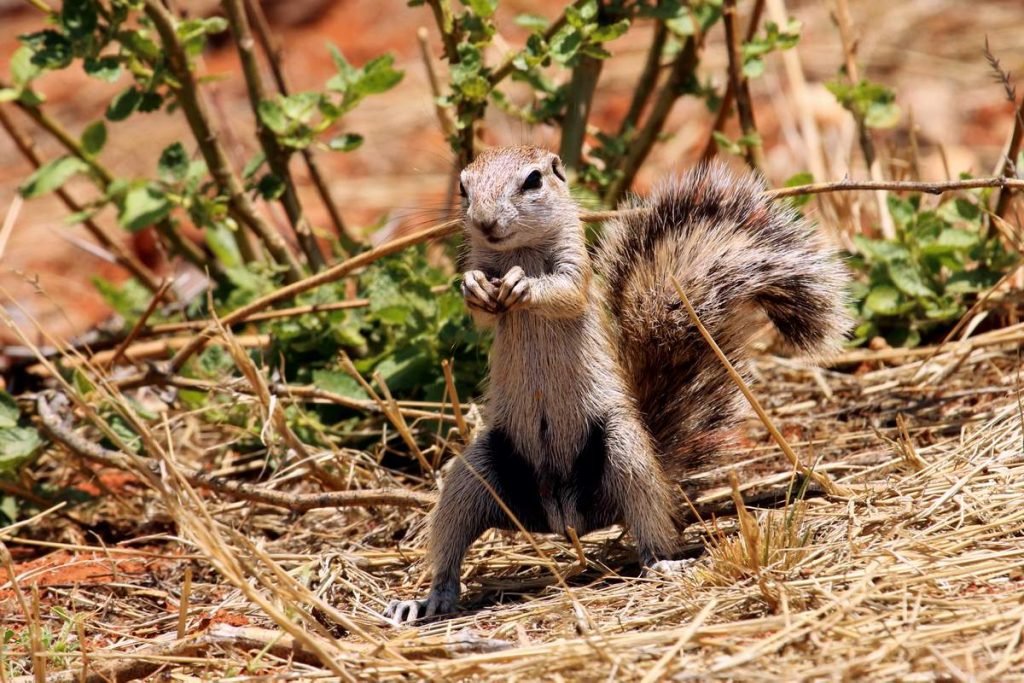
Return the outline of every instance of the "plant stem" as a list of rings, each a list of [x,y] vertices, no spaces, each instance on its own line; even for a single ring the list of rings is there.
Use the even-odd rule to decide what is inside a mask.
[[[674,60],[669,76],[659,92],[648,118],[630,147],[630,151],[622,162],[621,173],[608,189],[604,199],[606,205],[614,206],[632,183],[639,168],[648,155],[663,127],[675,101],[679,98],[688,80],[693,77],[703,40],[702,34],[700,37],[690,36]]]
[[[461,29],[453,15],[450,4],[448,0],[426,0],[432,11],[441,36],[445,55],[450,65],[457,65],[461,61],[458,51],[458,45],[461,39]],[[456,106],[455,118],[457,130],[456,136],[457,156],[456,163],[458,168],[464,167],[472,161],[475,155],[474,150],[474,128],[475,118],[469,121],[464,121],[465,116],[469,111],[470,105],[460,99]]]
[[[210,171],[221,190],[227,194],[232,210],[248,228],[256,234],[277,262],[286,267],[285,277],[288,282],[295,282],[301,278],[302,270],[301,266],[283,238],[257,213],[241,182],[231,166],[226,153],[213,130],[193,72],[190,67],[187,56],[175,30],[176,20],[158,0],[144,0],[145,12],[160,35],[167,57],[169,66],[178,82],[175,93]]]
[[[117,262],[135,277],[150,291],[155,292],[160,286],[159,278],[126,249],[111,235],[91,218],[84,218],[81,223],[102,247],[111,252]],[[30,137],[20,130],[9,116],[4,106],[0,106],[0,124],[7,132],[24,157],[37,169],[42,166],[44,162]],[[83,211],[83,207],[63,188],[57,188],[56,194],[70,211],[76,214]]]
[[[561,158],[566,168],[573,171],[579,171],[582,148],[594,93],[604,61],[585,54],[574,68],[568,93],[569,107],[563,124],[560,151]]]
[[[759,139],[755,141],[750,139],[758,137],[752,105],[748,79],[742,73],[740,46],[737,33],[736,0],[724,0],[723,18],[728,56],[728,65],[729,79],[734,95],[743,136],[749,140],[744,146],[744,155],[749,166],[755,170],[763,167],[763,152]]]
[[[619,135],[623,136],[635,129],[644,110],[648,103],[656,85],[661,65],[661,59],[668,32],[665,22],[658,21],[649,51],[628,111],[620,125]]]
[[[361,253],[311,276],[278,289],[255,300],[227,314],[220,319],[220,325],[229,326],[246,319],[255,313],[283,300],[288,299],[327,283],[334,282],[379,259],[398,252],[414,244],[454,234],[462,225],[461,219],[454,219],[395,240]],[[190,343],[178,351],[170,362],[170,371],[175,372],[195,353],[200,350],[218,330],[217,326],[211,324],[194,337]]]
[[[503,62],[491,73],[489,80],[492,87],[496,85],[509,75],[512,71],[514,67],[514,61],[518,53],[513,52],[507,56]],[[545,42],[549,42],[554,35],[566,24],[567,20],[564,10],[563,13],[549,25],[543,34],[543,38]],[[578,7],[583,4],[587,0],[576,0],[571,6]]]
[[[93,179],[102,192],[106,193],[115,176],[92,155],[85,152],[77,138],[72,135],[57,121],[37,106],[25,104],[19,101],[18,108],[55,139],[70,153],[88,165],[93,175]],[[192,242],[183,238],[169,219],[165,218],[155,224],[155,228],[167,240],[173,251],[181,255],[202,270],[209,268],[218,278],[222,275],[218,263],[209,261],[204,253]],[[0,87],[6,87],[4,83],[0,80]]]
[[[289,166],[289,152],[281,147],[273,131],[266,127],[260,118],[258,109],[261,102],[267,99],[255,51],[255,43],[242,0],[222,0],[222,6],[226,12],[238,52],[255,121],[257,133],[271,172],[284,182],[284,191],[281,197],[281,204],[314,273],[325,267],[325,261],[308,221],[304,215]]]
[[[1001,175],[1012,179],[1021,169],[1017,168],[1017,159],[1020,153],[1022,142],[1024,138],[1024,99],[1015,109],[1015,120],[1010,142],[1007,152],[1002,161]],[[996,216],[1004,218],[1009,208],[1012,192],[1005,190],[1001,190],[998,195],[995,211]]]
[[[735,86],[733,81],[730,77],[712,127],[712,133],[709,137],[701,157],[703,161],[709,160],[717,154],[718,146],[713,133],[722,131],[735,97]],[[755,0],[755,4],[752,10],[744,42],[749,42],[755,37],[765,5],[765,0]]]
[[[835,15],[841,38],[847,75],[851,84],[856,86],[860,80],[855,57],[856,49],[856,40],[854,36],[847,0],[836,0],[836,11]],[[874,181],[881,181],[883,177],[877,158],[870,131],[867,126],[864,116],[851,110],[857,126],[859,143],[870,175]],[[875,194],[881,232],[886,239],[892,239],[896,236],[893,220],[889,212],[885,192],[881,190]]]
[[[344,256],[352,254],[360,250],[360,245],[353,235],[349,233],[320,168],[316,156],[310,147],[301,150],[301,155],[306,165],[311,179],[330,218]],[[283,68],[283,52],[279,42],[274,36],[259,0],[245,0],[247,9],[252,19],[252,27],[270,66],[278,91],[283,95],[288,95],[290,91]]]

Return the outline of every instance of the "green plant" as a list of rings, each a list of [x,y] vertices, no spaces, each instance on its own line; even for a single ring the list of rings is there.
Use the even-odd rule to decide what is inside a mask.
[[[971,196],[952,198],[933,209],[922,209],[920,194],[903,199],[890,194],[888,204],[898,233],[892,241],[855,235],[854,240],[858,253],[850,255],[850,265],[864,277],[852,287],[852,304],[860,321],[853,342],[859,344],[881,335],[892,345],[915,346],[949,330],[977,300],[979,295],[995,285],[1017,261],[1018,256],[1005,248],[998,234],[986,231],[984,207],[991,191],[980,191]]]

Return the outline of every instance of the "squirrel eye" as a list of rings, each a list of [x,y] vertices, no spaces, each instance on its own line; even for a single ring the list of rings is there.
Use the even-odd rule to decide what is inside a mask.
[[[468,194],[464,184],[460,179],[459,186],[459,193],[462,198],[468,198]]]
[[[542,176],[539,170],[533,170],[527,177],[522,186],[523,191],[538,189],[541,187],[542,181]]]

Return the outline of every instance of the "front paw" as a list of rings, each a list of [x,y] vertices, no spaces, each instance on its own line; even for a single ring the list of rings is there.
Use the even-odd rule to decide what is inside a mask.
[[[411,623],[421,619],[425,619],[453,613],[457,603],[457,597],[432,590],[426,599],[418,600],[391,601],[382,615],[396,625]]]
[[[475,270],[463,274],[461,286],[462,293],[467,306],[491,314],[497,313],[499,308],[496,299],[499,289],[491,283],[483,271]]]
[[[530,299],[530,280],[521,266],[514,266],[501,278],[496,297],[496,301],[499,307],[504,310],[509,310],[528,303]]]

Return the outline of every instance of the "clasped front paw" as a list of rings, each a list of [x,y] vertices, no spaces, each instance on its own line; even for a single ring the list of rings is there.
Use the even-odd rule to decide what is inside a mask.
[[[501,278],[498,288],[496,299],[499,308],[503,310],[510,310],[529,302],[530,296],[530,280],[521,266],[514,266]]]
[[[491,314],[497,313],[499,309],[497,302],[498,288],[491,283],[484,272],[479,270],[473,270],[463,274],[461,286],[462,293],[467,306]]]

